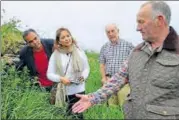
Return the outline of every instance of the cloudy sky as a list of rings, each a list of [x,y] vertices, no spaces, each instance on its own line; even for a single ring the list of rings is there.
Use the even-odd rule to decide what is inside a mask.
[[[5,9],[5,14],[3,14],[3,18],[1,21],[2,23],[10,18],[14,17],[21,20],[21,26],[20,28],[22,31],[29,28],[34,28],[42,37],[46,37],[55,38],[55,33],[58,28],[63,27],[68,27],[72,34],[77,40],[82,48],[87,49],[93,50],[98,52],[103,44],[108,41],[107,37],[104,30],[106,24],[111,23],[116,23],[120,30],[120,37],[125,39],[131,42],[136,45],[142,41],[140,33],[136,32],[136,15],[139,9],[141,4],[146,1],[1,1],[1,9]],[[179,34],[179,14],[178,16],[179,8],[179,1],[167,1],[167,2],[171,8],[172,13],[171,24],[176,30]]]

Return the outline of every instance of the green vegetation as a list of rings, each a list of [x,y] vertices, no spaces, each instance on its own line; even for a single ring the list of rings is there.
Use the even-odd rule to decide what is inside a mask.
[[[3,58],[1,60],[1,93],[2,97],[1,102],[1,119],[67,119],[71,117],[65,116],[65,108],[58,108],[53,105],[49,105],[49,98],[50,94],[38,88],[33,84],[31,84],[30,80],[36,81],[36,79],[30,79],[27,68],[25,68],[21,73],[15,70],[14,66],[10,66],[6,65],[7,60]],[[10,21],[5,23],[1,25],[1,29],[2,53],[4,54],[10,49],[15,49],[18,41],[22,40],[21,33],[17,28],[17,24],[19,21],[12,19]],[[121,112],[119,107],[107,107],[105,103],[100,105],[97,105],[89,109],[84,113],[85,119],[119,119],[123,118],[122,112]],[[90,74],[86,83],[86,93],[93,92],[97,90],[101,86],[99,69],[98,54],[93,52],[88,52],[87,54],[90,66]]]
[[[27,68],[26,68],[21,72],[17,72],[14,67],[10,67],[6,66],[5,68],[5,61],[2,60],[3,65],[3,68],[1,72],[1,86],[2,84],[1,93],[2,97],[1,104],[1,119],[50,119],[59,119],[63,117],[58,113],[61,113],[59,109],[49,104],[49,93],[44,92],[39,89],[35,86],[31,85],[31,84]]]
[[[44,92],[34,86],[30,86],[30,79],[28,76],[27,68],[25,68],[23,72],[17,72],[14,67],[11,67],[5,66],[5,61],[2,61],[2,66],[3,66],[1,74],[2,74],[1,79],[1,86],[2,84],[1,92],[2,96],[1,105],[1,118],[4,119],[53,119],[68,118],[67,116],[63,116],[65,112],[65,107],[64,109],[60,109],[54,106],[49,104],[49,93]],[[94,106],[85,112],[84,113],[86,119],[118,119],[122,118],[122,114],[119,107],[107,107],[105,103],[103,104]],[[96,91],[101,86],[100,82],[99,65],[97,59],[99,54],[91,53],[86,54],[88,55],[91,71],[88,79],[86,85],[86,91],[87,93]]]
[[[1,53],[2,55],[8,52],[16,53],[18,50],[19,43],[23,42],[22,36],[22,32],[21,31],[17,29],[18,25],[20,22],[21,21],[14,18],[11,19],[7,22],[3,22],[5,23],[1,25]],[[1,10],[1,13],[5,13],[4,9],[2,12]],[[1,18],[3,17],[2,15]]]

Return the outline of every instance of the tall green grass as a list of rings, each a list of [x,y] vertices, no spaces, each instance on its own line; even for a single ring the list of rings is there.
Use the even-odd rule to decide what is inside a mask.
[[[84,114],[86,119],[123,119],[123,115],[120,107],[118,106],[113,106],[107,107],[106,103],[102,103],[104,104],[101,104],[94,106],[86,111]],[[100,88],[101,86],[101,80],[99,62],[99,54],[94,52],[87,52],[88,60],[90,67],[90,74],[86,83],[86,91],[87,93],[94,92]]]
[[[1,93],[2,97],[1,102],[1,119],[66,119],[70,118],[69,116],[65,116],[65,112],[66,108],[58,108],[53,105],[49,105],[49,96],[50,94],[39,89],[35,86],[31,86],[29,80],[30,82],[30,80],[27,68],[25,68],[23,72],[17,72],[14,67],[8,67],[4,65],[5,61],[2,60],[1,81]],[[104,103],[92,107],[86,111],[85,110],[84,115],[85,119],[122,119],[123,117],[120,107],[108,107],[107,108],[106,103]],[[90,67],[90,74],[87,80],[86,85],[86,93],[94,92],[95,91],[101,87],[99,66],[98,57],[99,55],[96,53],[87,53],[88,58]]]

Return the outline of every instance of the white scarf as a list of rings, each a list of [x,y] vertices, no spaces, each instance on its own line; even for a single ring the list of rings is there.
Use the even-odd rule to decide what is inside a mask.
[[[55,63],[57,63],[57,68],[58,68],[57,72],[62,76],[65,76],[61,69],[61,60],[64,59],[60,57],[60,56],[56,54],[58,52],[66,54],[68,53],[71,54],[71,58],[70,58],[72,61],[72,67],[74,72],[82,72],[83,66],[82,68],[83,64],[82,66],[82,61],[80,57],[77,49],[78,49],[76,45],[74,44],[72,44],[68,49],[64,47],[61,47],[61,46],[56,50],[54,51],[55,53],[55,56],[59,58],[56,60],[59,60]]]

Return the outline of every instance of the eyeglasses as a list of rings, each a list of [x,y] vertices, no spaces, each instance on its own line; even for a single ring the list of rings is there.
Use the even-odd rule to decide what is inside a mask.
[[[30,44],[34,42],[34,39],[36,41],[37,40],[37,36],[33,39],[26,42],[29,44]]]

